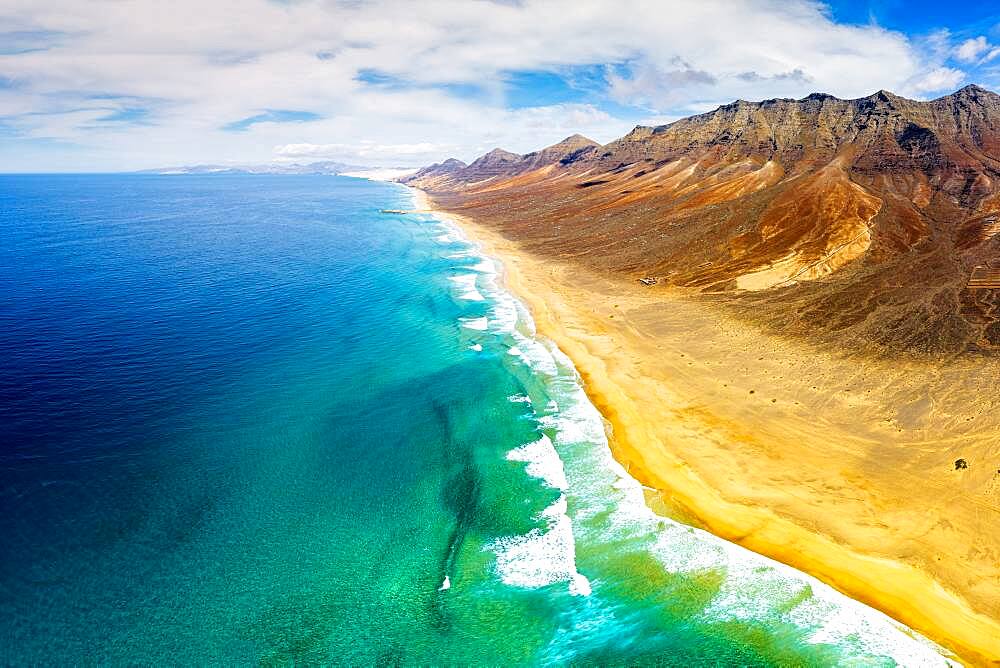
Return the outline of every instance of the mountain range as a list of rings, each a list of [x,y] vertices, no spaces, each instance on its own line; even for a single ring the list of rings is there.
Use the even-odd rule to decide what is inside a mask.
[[[995,353],[1000,344],[1000,95],[972,84],[952,94],[929,101],[910,100],[886,91],[850,101],[817,92],[801,99],[740,100],[708,112],[656,127],[641,126],[604,146],[577,134],[538,152],[521,155],[497,149],[467,164],[453,159],[421,169],[400,181],[426,190],[443,209],[472,216],[536,254],[583,264],[596,271],[641,282],[653,291],[673,286],[698,299],[710,300],[771,330],[892,352],[945,353]]]

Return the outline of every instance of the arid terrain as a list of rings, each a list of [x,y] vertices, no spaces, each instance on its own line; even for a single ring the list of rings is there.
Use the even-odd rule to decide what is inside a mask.
[[[667,512],[812,573],[952,648],[970,665],[1000,662],[1000,182],[1000,96],[974,85],[933,101],[911,101],[884,91],[853,101],[816,93],[800,100],[741,101],[663,127],[641,127],[603,147],[579,135],[524,157],[498,149],[467,165],[455,160],[425,168],[405,181],[429,194],[435,206],[456,215],[489,248],[505,261],[511,286],[527,300],[541,328],[572,357],[611,426],[616,456],[642,481],[660,491],[649,500]]]
[[[431,193],[443,207],[468,214],[516,239],[527,250],[575,261],[599,271],[681,287],[784,334],[796,333],[887,352],[990,352],[1000,347],[1000,292],[966,289],[973,270],[1000,259],[1000,96],[972,85],[931,103],[907,100],[883,91],[859,100],[841,100],[817,93],[801,100],[739,101],[709,113],[655,128],[641,127],[604,147],[577,136],[526,157],[495,150],[467,166],[453,160],[424,170],[407,181]]]

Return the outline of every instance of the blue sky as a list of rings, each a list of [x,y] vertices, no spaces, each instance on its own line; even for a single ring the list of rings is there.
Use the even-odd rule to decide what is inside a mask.
[[[1000,12],[991,3],[884,0],[672,0],[370,0],[232,0],[155,2],[151,0],[6,0],[0,7],[0,171],[110,171],[179,164],[291,162],[334,160],[372,166],[415,166],[453,156],[468,160],[496,146],[525,153],[579,131],[605,143],[639,124],[660,124],[740,98],[801,97],[816,91],[856,98],[884,88],[912,98],[930,99],[971,83],[1000,89]]]

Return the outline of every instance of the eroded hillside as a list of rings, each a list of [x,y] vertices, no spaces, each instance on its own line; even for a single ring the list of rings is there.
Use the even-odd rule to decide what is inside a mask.
[[[641,127],[604,147],[578,135],[524,157],[498,149],[467,165],[453,160],[421,170],[406,181],[429,192],[443,208],[473,216],[537,254],[581,263],[595,270],[651,283],[650,291],[672,285],[777,331],[886,352],[993,353],[1000,349],[1000,287],[987,280],[1000,258],[1000,96],[973,85],[933,101],[911,101],[884,91],[853,101],[816,93],[800,100],[741,101],[657,128]]]

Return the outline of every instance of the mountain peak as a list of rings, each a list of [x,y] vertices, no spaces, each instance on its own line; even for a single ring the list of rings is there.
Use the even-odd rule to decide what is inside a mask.
[[[589,138],[578,133],[577,133],[565,138],[553,146],[566,146],[570,145],[574,146],[587,145],[599,145],[597,142]]]
[[[503,149],[498,147],[488,152],[472,163],[474,164],[483,160],[505,160],[505,161],[509,160],[520,159],[520,155]]]
[[[966,93],[979,92],[992,93],[988,90],[976,84],[968,84],[954,93],[955,94]]]
[[[976,84],[969,84],[947,97],[973,99],[983,97],[995,98],[1000,97],[996,93]]]
[[[476,180],[493,177],[509,171],[511,167],[523,160],[523,156],[500,148],[495,148],[471,162],[462,172],[469,178]]]
[[[817,101],[836,100],[840,99],[831,94],[823,92],[813,92],[808,95],[800,100],[799,101]]]
[[[886,89],[880,89],[880,90],[862,99],[872,101],[878,103],[893,103],[905,99]]]

